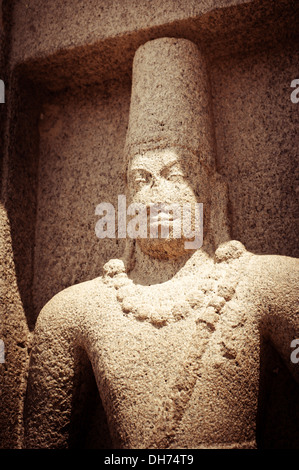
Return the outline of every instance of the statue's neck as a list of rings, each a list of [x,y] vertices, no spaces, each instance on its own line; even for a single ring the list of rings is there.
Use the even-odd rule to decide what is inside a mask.
[[[186,253],[186,255],[177,259],[163,260],[151,257],[143,252],[138,245],[138,243],[136,243],[134,254],[134,262],[132,269],[129,273],[129,277],[135,282],[139,284],[148,285],[156,284],[165,282],[173,278],[181,277],[201,268],[204,264],[206,270],[209,264],[214,265],[213,255],[210,250],[207,250],[203,247],[193,252]]]

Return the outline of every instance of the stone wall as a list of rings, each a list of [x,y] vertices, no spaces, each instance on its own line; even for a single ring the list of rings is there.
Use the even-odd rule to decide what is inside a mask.
[[[20,115],[19,122],[21,122],[21,107],[17,107],[18,91],[15,79],[11,76],[9,67],[12,18],[12,3],[7,1],[1,1],[0,6],[1,31],[0,38],[0,76],[5,84],[5,104],[0,104],[0,153],[1,169],[0,234],[0,250],[1,254],[0,275],[0,335],[4,342],[4,356],[5,362],[0,364],[0,448],[17,448],[22,446],[23,418],[23,405],[26,386],[26,376],[28,364],[30,336],[26,319],[24,305],[20,293],[20,285],[25,282],[21,275],[26,272],[26,268],[20,271],[16,270],[16,257],[18,249],[14,243],[15,228],[18,223],[18,217],[21,212],[21,201],[16,206],[16,210],[13,217],[12,204],[9,194],[13,194],[16,188],[14,179],[10,177],[14,162],[11,150],[17,147],[12,129],[15,125],[15,117]],[[23,236],[19,233],[19,242]],[[30,292],[29,283],[27,291]]]
[[[8,83],[9,97],[0,121],[2,168],[3,239],[4,269],[3,329],[1,333],[7,349],[7,363],[0,366],[3,376],[1,421],[2,447],[21,447],[22,423],[22,407],[30,338],[38,312],[52,296],[66,287],[99,276],[104,262],[123,253],[123,242],[115,240],[98,240],[95,235],[95,206],[102,201],[115,203],[118,195],[124,192],[122,157],[129,110],[132,60],[137,47],[148,40],[163,36],[182,37],[192,40],[205,52],[209,67],[217,149],[217,168],[228,184],[232,235],[254,253],[298,256],[296,237],[297,180],[296,149],[295,142],[299,119],[298,108],[290,101],[291,83],[298,72],[298,39],[296,29],[298,8],[293,1],[192,0],[162,1],[117,0],[58,2],[15,0],[12,13],[4,0],[2,4],[4,32],[1,36],[1,69]],[[12,393],[17,395],[13,406],[11,398]]]

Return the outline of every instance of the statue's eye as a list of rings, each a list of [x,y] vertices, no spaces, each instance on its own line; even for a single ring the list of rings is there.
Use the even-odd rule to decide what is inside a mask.
[[[135,180],[135,182],[140,183],[146,183],[147,181],[145,177],[136,177]]]
[[[167,176],[167,180],[173,182],[182,182],[184,179],[184,175],[180,172],[172,172]]]
[[[141,185],[145,184],[149,184],[151,179],[151,175],[149,172],[145,171],[139,171],[134,174],[133,181],[138,184]]]
[[[178,162],[174,162],[162,170],[161,175],[164,178],[168,181],[175,182],[182,182],[184,179],[184,174],[182,170],[181,166]]]

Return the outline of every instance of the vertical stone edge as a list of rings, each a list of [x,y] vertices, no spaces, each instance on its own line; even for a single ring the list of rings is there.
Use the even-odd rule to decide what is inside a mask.
[[[9,86],[10,74],[9,60],[10,44],[10,37],[12,25],[12,15],[14,2],[6,0],[0,0],[0,21],[1,25],[0,42],[0,78],[4,81],[6,90],[5,104],[1,104],[0,115],[0,184],[1,190],[0,213],[0,332],[0,338],[4,344],[4,356],[0,365],[0,448],[7,449],[21,448],[23,433],[23,406],[26,387],[26,378],[29,360],[29,351],[30,337],[25,314],[18,287],[18,283],[15,266],[10,224],[5,202],[8,182],[6,167],[11,144],[8,130],[10,126],[10,119],[12,103],[11,98],[15,90]]]

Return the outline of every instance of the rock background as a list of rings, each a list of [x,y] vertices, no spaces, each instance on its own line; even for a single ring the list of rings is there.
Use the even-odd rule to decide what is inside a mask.
[[[298,256],[296,239],[298,179],[296,132],[299,122],[298,106],[290,101],[291,81],[298,77],[298,31],[298,4],[292,0],[272,1],[213,0],[201,1],[89,1],[77,0],[71,3],[18,0],[11,2],[3,0],[0,5],[2,13],[0,43],[0,72],[7,85],[7,103],[1,106],[0,133],[2,203],[3,207],[1,246],[2,275],[1,294],[1,337],[5,340],[7,363],[0,366],[1,378],[0,445],[5,448],[21,447],[22,437],[22,408],[30,338],[39,311],[52,296],[66,287],[101,275],[102,266],[110,259],[123,253],[123,241],[96,239],[94,229],[97,218],[94,213],[97,204],[104,201],[116,203],[117,195],[124,193],[123,154],[129,111],[132,60],[137,47],[150,39],[165,36],[191,38],[205,53],[209,68],[217,150],[217,168],[228,184],[232,238],[240,240],[253,253]],[[270,374],[271,392],[270,399],[278,415],[288,407],[288,392],[275,387],[275,375]],[[265,443],[270,446],[290,441],[283,435],[286,429],[274,433],[271,416],[264,421]],[[286,390],[295,392],[277,357],[273,357],[273,370],[277,370],[277,360]],[[292,423],[287,433],[292,436]]]

